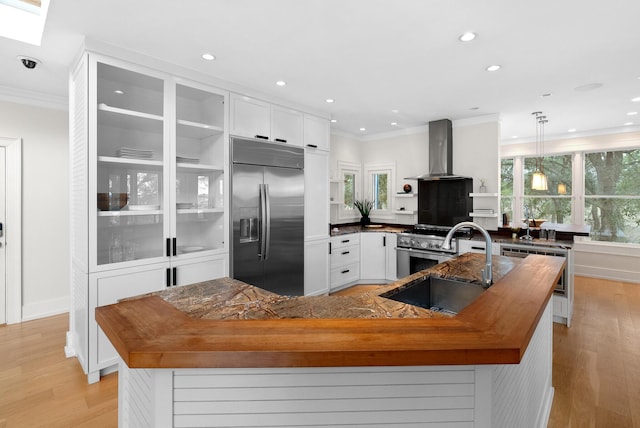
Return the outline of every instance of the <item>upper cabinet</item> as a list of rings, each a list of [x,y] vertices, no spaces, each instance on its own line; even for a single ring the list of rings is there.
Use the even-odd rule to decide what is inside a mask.
[[[89,271],[109,269],[121,264],[132,265],[145,261],[163,262],[175,257],[189,258],[226,252],[225,191],[225,172],[228,161],[226,123],[228,122],[225,103],[228,96],[226,92],[183,81],[159,73],[92,55],[89,62],[88,145],[83,150],[88,153],[86,168],[89,180],[87,192],[89,237]]]
[[[304,143],[305,147],[328,151],[330,150],[330,122],[326,119],[306,114],[304,116]]]
[[[262,139],[299,146],[303,146],[303,114],[299,111],[272,104],[246,96],[238,94],[231,94],[231,111],[230,134],[246,137]]]

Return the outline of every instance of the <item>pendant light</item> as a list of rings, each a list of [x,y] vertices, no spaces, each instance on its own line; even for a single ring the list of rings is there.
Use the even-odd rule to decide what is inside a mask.
[[[544,126],[548,121],[545,116],[542,115],[542,112],[534,112],[531,114],[535,116],[536,124],[536,169],[532,176],[532,190],[548,190],[547,176],[544,173],[543,165],[544,145]]]

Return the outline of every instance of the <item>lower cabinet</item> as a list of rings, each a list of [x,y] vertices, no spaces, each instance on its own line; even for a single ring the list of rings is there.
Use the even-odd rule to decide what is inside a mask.
[[[396,259],[396,249],[397,235],[394,233],[376,232],[363,232],[361,235],[361,273],[360,278],[361,282],[382,283],[397,280]]]
[[[304,296],[328,294],[330,285],[329,282],[329,238],[320,238],[316,239],[305,240],[304,249]]]
[[[360,233],[350,234],[332,237],[330,240],[330,290],[334,291],[357,283],[360,278]]]
[[[118,354],[97,324],[95,317],[95,307],[117,303],[121,299],[162,290],[168,286],[177,285],[185,285],[227,276],[228,256],[224,254],[216,256],[190,259],[94,273],[88,275],[88,292],[86,306],[87,310],[86,317],[79,314],[73,314],[80,319],[86,319],[89,328],[85,330],[77,324],[73,335],[76,337],[75,352],[81,356],[81,361],[86,361],[86,369],[89,383],[99,382],[101,370],[116,368],[118,360]],[[80,349],[84,343],[87,349]],[[85,338],[82,330],[87,331]]]

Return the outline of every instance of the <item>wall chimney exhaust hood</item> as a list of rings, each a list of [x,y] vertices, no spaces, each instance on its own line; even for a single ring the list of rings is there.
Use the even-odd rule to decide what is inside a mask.
[[[412,177],[406,177],[406,179],[427,180],[450,180],[454,179],[467,178],[462,176],[452,174],[452,160],[453,156],[452,151],[453,147],[452,136],[452,123],[448,118],[429,122],[429,168],[428,173]]]

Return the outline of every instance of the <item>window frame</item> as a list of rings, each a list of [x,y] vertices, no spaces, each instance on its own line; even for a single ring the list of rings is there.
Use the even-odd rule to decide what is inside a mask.
[[[373,195],[374,192],[373,179],[375,175],[387,174],[387,187],[386,191],[387,197],[387,209],[375,209],[375,205],[371,212],[370,217],[383,218],[394,218],[394,206],[393,189],[395,189],[395,176],[396,168],[395,163],[383,163],[381,164],[365,164],[364,168],[365,174],[365,193],[368,199],[372,201],[374,200]]]

